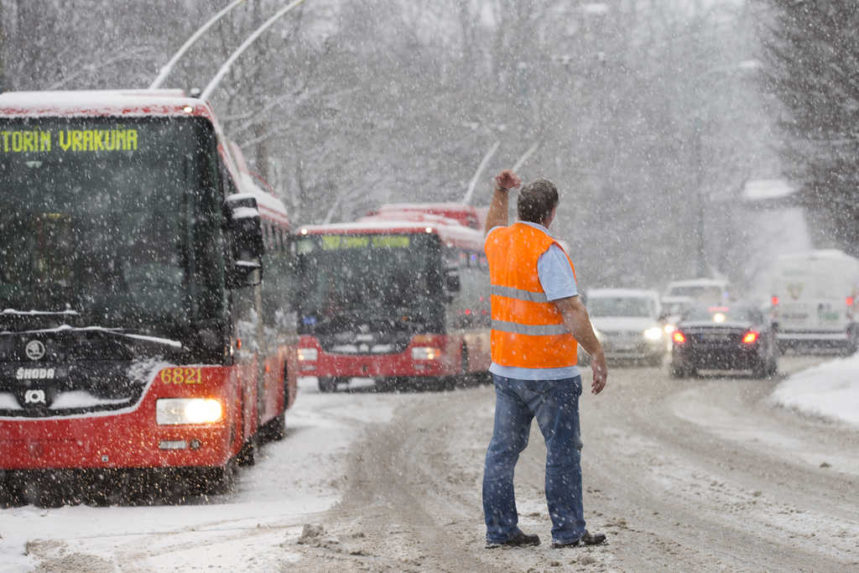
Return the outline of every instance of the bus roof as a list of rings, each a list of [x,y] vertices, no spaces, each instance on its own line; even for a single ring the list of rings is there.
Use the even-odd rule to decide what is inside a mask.
[[[209,105],[202,100],[185,96],[181,90],[94,90],[86,91],[7,92],[0,95],[0,116],[9,117],[70,116],[181,116],[192,115],[212,118],[214,115]]]
[[[446,245],[482,250],[484,243],[484,237],[482,233],[458,224],[433,223],[403,220],[398,221],[390,220],[375,220],[369,218],[357,222],[302,226],[299,230],[299,234],[303,235],[314,234],[379,234],[390,233],[419,234],[428,233],[437,234]]]
[[[367,214],[370,215],[376,215],[396,213],[421,213],[440,216],[455,220],[467,227],[474,229],[479,229],[480,225],[480,217],[476,208],[472,206],[460,203],[446,202],[440,203],[397,203],[385,204]]]

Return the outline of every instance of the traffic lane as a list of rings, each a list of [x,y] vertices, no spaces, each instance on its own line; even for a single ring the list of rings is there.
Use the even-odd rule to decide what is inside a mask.
[[[739,411],[753,418],[769,384],[753,379],[711,377],[672,381],[665,368],[612,368],[607,390],[597,397],[584,393],[582,406],[585,513],[591,530],[609,533],[609,546],[559,552],[546,545],[524,551],[485,551],[480,492],[483,459],[491,433],[495,394],[490,386],[448,392],[405,394],[390,422],[369,426],[349,450],[342,502],[318,520],[324,533],[309,539],[288,539],[287,547],[301,555],[299,571],[335,566],[349,570],[403,570],[476,571],[539,570],[569,565],[581,570],[769,570],[834,569],[853,558],[849,545],[855,521],[840,497],[816,494],[807,470],[796,469],[790,460],[770,460],[677,415],[671,400],[690,391],[705,403],[721,392],[737,398]],[[545,508],[544,476],[545,448],[536,426],[517,467],[516,489],[521,528],[548,538],[551,524]],[[834,478],[822,487],[847,494],[850,482]],[[783,370],[802,366],[788,359]],[[802,500],[793,500],[792,491],[798,491]],[[347,400],[361,395],[341,395]]]
[[[611,369],[606,395],[582,399],[586,506],[614,532],[631,537],[618,548],[617,558],[631,568],[652,568],[658,562],[669,568],[677,559],[708,571],[722,567],[771,569],[776,562],[788,568],[834,569],[857,559],[855,544],[857,514],[854,476],[797,461],[796,437],[810,433],[804,444],[823,442],[832,446],[828,455],[843,459],[856,455],[856,435],[800,418],[765,402],[777,380],[763,381],[747,378],[710,376],[699,379],[671,380],[665,368]],[[724,428],[726,410],[746,428],[761,428],[760,433],[782,443],[782,449],[770,452],[761,436],[727,437],[714,430]],[[782,372],[796,371],[814,364],[820,357],[783,357]],[[652,553],[654,545],[664,547],[664,553]],[[683,407],[691,404],[702,406],[691,412]]]

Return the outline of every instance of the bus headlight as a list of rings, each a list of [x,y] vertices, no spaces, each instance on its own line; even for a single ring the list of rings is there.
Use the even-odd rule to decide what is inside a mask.
[[[220,400],[209,398],[171,398],[167,399],[158,399],[156,403],[156,421],[158,425],[203,424],[209,424],[219,422],[223,417],[223,406]]]
[[[663,332],[661,328],[657,327],[651,327],[644,331],[643,335],[646,340],[654,342],[662,340]]]
[[[316,361],[318,358],[318,350],[314,348],[298,348],[298,360],[303,362],[308,361]]]
[[[434,360],[438,359],[441,355],[441,351],[439,348],[431,347],[413,347],[411,353],[413,360]]]

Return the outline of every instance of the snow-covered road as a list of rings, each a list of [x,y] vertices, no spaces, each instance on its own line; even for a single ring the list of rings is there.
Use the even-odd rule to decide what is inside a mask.
[[[608,391],[597,397],[586,395],[582,402],[586,515],[590,529],[609,533],[609,546],[565,551],[543,547],[513,551],[484,551],[480,495],[482,460],[491,429],[494,399],[489,386],[441,393],[318,393],[312,380],[303,381],[285,441],[266,445],[256,466],[242,470],[236,493],[199,503],[173,506],[36,508],[31,506],[0,510],[0,571],[390,571],[466,571],[548,570],[574,564],[578,569],[636,571],[659,570],[733,571],[786,570],[844,571],[859,564],[859,430],[774,405],[771,395],[778,382],[736,378],[670,379],[663,368],[613,368]],[[544,450],[536,429],[517,469],[517,496],[523,527],[548,539],[549,524],[542,490]],[[822,360],[789,356],[782,359],[782,372],[796,372]]]

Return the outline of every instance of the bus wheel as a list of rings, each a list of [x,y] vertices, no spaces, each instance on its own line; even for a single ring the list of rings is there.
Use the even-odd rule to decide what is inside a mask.
[[[205,495],[223,495],[231,492],[235,485],[237,474],[237,469],[235,463],[229,462],[222,467],[206,468],[200,478],[201,484],[200,491]]]
[[[237,461],[240,466],[251,466],[255,465],[256,459],[256,455],[259,445],[259,438],[257,434],[254,434],[242,447],[237,456]]]
[[[318,387],[320,392],[327,393],[332,392],[336,392],[337,388],[337,379],[332,377],[318,377]]]
[[[282,412],[276,417],[268,422],[263,429],[264,437],[266,441],[279,441],[284,439],[286,434],[285,429],[286,417],[285,412]]]
[[[12,474],[0,469],[0,508],[21,506],[26,504],[22,483],[18,478],[13,479]]]

